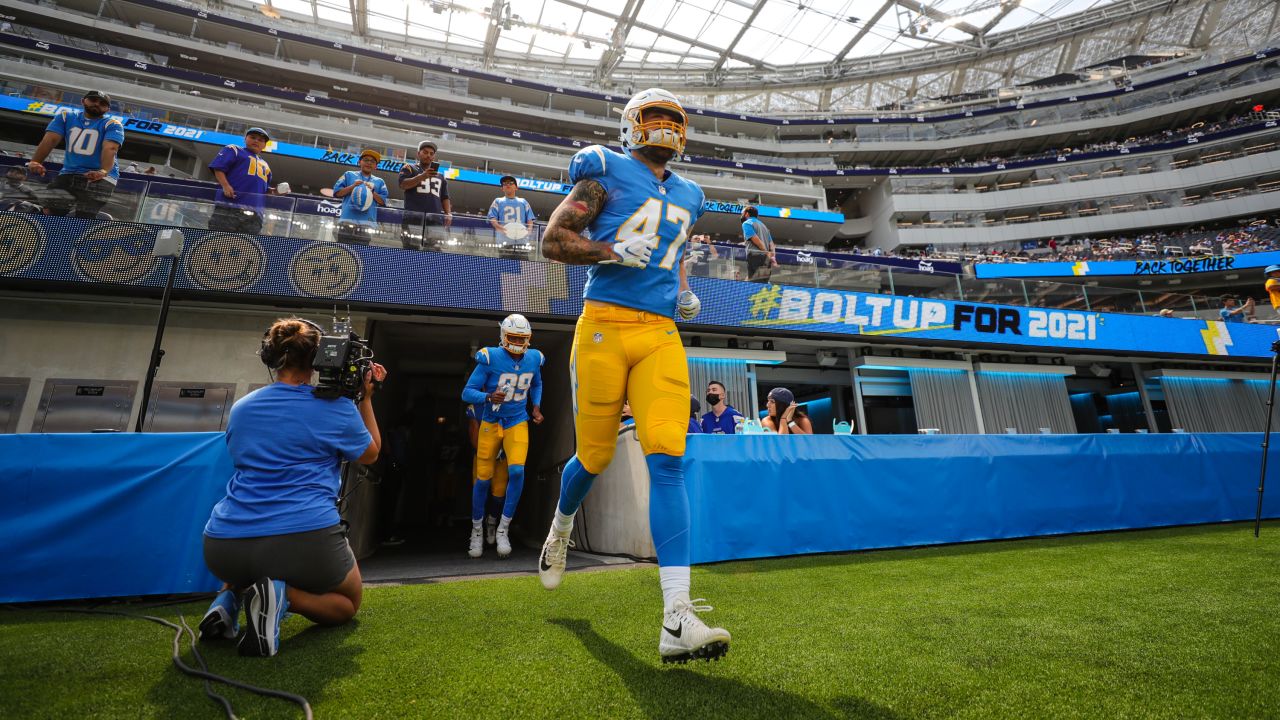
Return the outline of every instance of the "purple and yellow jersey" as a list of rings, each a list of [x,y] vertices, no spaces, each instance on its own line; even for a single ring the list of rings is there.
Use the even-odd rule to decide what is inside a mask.
[[[477,364],[462,393],[462,401],[474,405],[480,412],[480,421],[491,423],[499,423],[506,429],[528,420],[527,405],[530,401],[536,406],[541,405],[542,385],[540,370],[546,359],[539,350],[530,348],[521,356],[513,356],[501,347],[487,347],[479,350],[475,357]],[[497,405],[498,409],[488,399],[488,395],[509,384],[512,389],[509,401]]]
[[[228,183],[236,193],[236,200],[227,200],[220,185],[216,192],[215,202],[253,209],[260,213],[263,209],[265,196],[268,192],[272,177],[270,166],[263,158],[243,147],[235,145],[227,145],[222,149],[208,166],[210,170],[221,170],[225,175]]]
[[[107,115],[94,119],[87,118],[82,110],[63,109],[58,111],[45,129],[63,137],[65,146],[64,160],[60,174],[80,174],[103,169],[101,156],[104,142],[108,141],[123,145],[124,139],[123,124],[118,117]],[[106,179],[113,184],[119,179],[118,163],[113,162]]]
[[[647,166],[630,155],[593,145],[579,151],[570,162],[569,175],[572,183],[590,179],[599,182],[606,192],[606,200],[600,213],[584,233],[594,241],[613,243],[626,238],[656,232],[660,238],[647,268],[634,268],[616,264],[589,266],[584,298],[646,311],[668,317],[673,316],[679,287],[679,268],[685,243],[693,225],[703,212],[704,193],[698,185],[667,169],[661,182]]]

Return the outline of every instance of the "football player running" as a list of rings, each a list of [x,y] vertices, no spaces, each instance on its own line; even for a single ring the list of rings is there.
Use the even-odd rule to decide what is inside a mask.
[[[686,145],[687,116],[675,96],[658,88],[637,93],[625,106],[621,123],[623,153],[592,145],[575,154],[569,170],[574,189],[554,212],[544,233],[543,252],[547,258],[570,264],[589,265],[583,312],[577,323],[571,362],[577,454],[565,466],[557,509],[539,560],[540,579],[546,588],[555,589],[562,580],[574,517],[594,479],[612,461],[623,398],[629,399],[650,476],[650,526],[659,561],[664,614],[658,651],[664,663],[717,658],[727,652],[731,636],[724,629],[708,627],[696,614],[711,609],[690,599],[690,513],[682,466],[689,412],[689,377],[685,352],[672,317],[694,318],[701,304],[689,287],[681,257],[692,226],[703,211],[704,191],[665,167]]]
[[[481,412],[476,454],[476,475],[473,487],[472,530],[468,554],[473,558],[482,556],[484,541],[483,521],[499,448],[507,457],[507,474],[505,488],[494,488],[494,495],[505,499],[495,538],[498,556],[505,557],[511,553],[509,527],[522,492],[528,447],[528,421],[538,424],[544,419],[540,411],[542,384],[540,371],[545,359],[541,352],[530,347],[532,330],[527,318],[514,313],[502,321],[500,328],[500,346],[481,348],[475,357],[477,364],[462,393],[463,401],[476,406]]]

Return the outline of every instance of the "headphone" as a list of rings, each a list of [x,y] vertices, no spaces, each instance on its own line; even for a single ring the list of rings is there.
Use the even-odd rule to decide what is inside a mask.
[[[270,343],[270,326],[263,334],[258,355],[265,366],[272,370],[277,370],[284,364],[286,353],[281,351]],[[318,324],[304,318],[288,318],[292,320],[298,320],[314,329],[322,336],[326,333]]]

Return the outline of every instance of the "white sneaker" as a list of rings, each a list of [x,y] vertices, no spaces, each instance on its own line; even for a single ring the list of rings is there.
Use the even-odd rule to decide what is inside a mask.
[[[473,525],[468,553],[471,558],[480,558],[483,552],[483,545],[484,537],[483,528],[479,525]]]
[[[699,599],[691,602],[677,601],[673,609],[664,613],[663,627],[660,633],[659,652],[663,663],[685,663],[694,659],[717,660],[728,652],[731,634],[722,628],[708,627],[695,613],[713,610],[711,606],[693,604],[706,601]]]
[[[490,515],[485,521],[485,526],[486,530],[485,537],[485,545],[494,545],[496,540],[496,531],[498,520]]]
[[[512,547],[510,543],[508,530],[504,528],[496,531],[496,541],[497,553],[499,557],[506,557],[510,555],[512,551]]]
[[[562,536],[557,534],[553,528],[549,533],[541,552],[539,563],[539,576],[544,587],[549,590],[555,589],[560,584],[566,565],[568,548],[575,546],[567,534]]]

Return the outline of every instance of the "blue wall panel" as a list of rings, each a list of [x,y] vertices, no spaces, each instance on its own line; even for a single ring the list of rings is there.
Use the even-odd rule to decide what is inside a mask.
[[[698,562],[1246,519],[1253,517],[1260,438],[1257,434],[1198,435],[990,436],[690,436],[686,465],[693,518],[692,560]],[[203,564],[201,535],[211,508],[221,497],[232,471],[221,433],[131,434],[0,435],[0,491],[7,500],[0,508],[0,554],[7,562],[0,602],[11,602],[212,591],[219,585]],[[1280,482],[1273,481],[1266,516],[1280,516]]]
[[[692,558],[695,563],[758,557],[944,543],[1248,519],[1254,515],[1261,436],[1257,434],[1129,435],[753,436],[690,436],[686,464],[693,513]],[[1264,510],[1269,517],[1280,515],[1280,489],[1273,489]]]

